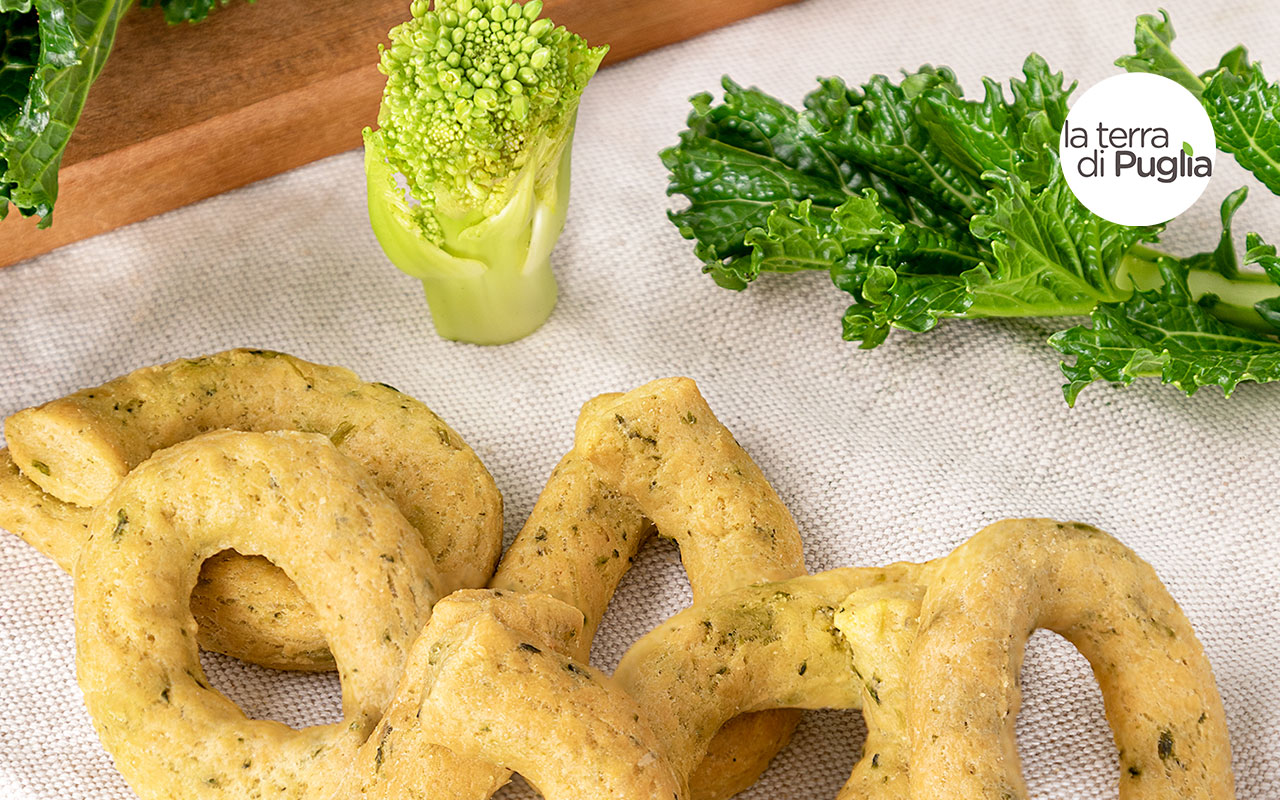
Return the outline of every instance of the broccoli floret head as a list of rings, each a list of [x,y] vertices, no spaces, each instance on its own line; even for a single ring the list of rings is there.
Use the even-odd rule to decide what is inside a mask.
[[[423,281],[437,331],[446,338],[498,344],[524,336],[543,322],[555,303],[556,287],[548,260],[567,212],[570,149],[580,95],[607,51],[541,17],[541,0],[439,0],[433,9],[427,0],[414,0],[411,19],[390,31],[390,46],[382,47],[380,69],[388,77],[376,129],[364,131],[371,222],[386,253],[401,269]]]

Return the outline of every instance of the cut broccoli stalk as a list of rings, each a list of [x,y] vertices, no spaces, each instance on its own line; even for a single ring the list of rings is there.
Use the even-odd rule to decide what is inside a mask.
[[[412,4],[412,19],[391,31],[391,46],[382,49],[381,70],[388,76],[377,129],[364,131],[370,222],[385,253],[398,268],[422,282],[437,333],[445,338],[482,344],[503,344],[529,335],[549,317],[558,293],[549,258],[565,221],[569,197],[571,147],[580,95],[608,49],[589,47],[582,38],[540,17],[540,0],[521,5],[510,0],[443,0],[432,10],[424,0]]]
[[[570,176],[570,147],[561,147],[553,180],[538,186],[536,170],[526,167],[518,179],[506,205],[491,217],[474,211],[457,218],[436,217],[447,234],[440,245],[414,232],[409,207],[374,133],[366,136],[366,166],[371,224],[386,254],[403,271],[421,280],[437,333],[444,338],[482,344],[501,344],[520,339],[537,329],[549,316],[557,300],[557,285],[549,258],[566,219]]]

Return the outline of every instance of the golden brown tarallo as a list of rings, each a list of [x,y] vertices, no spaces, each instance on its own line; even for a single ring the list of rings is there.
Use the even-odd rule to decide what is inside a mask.
[[[801,539],[792,516],[758,467],[714,415],[692,379],[670,378],[654,381],[624,394],[603,394],[584,405],[578,421],[574,448],[554,469],[525,526],[505,554],[491,585],[497,588],[549,594],[580,609],[587,622],[584,633],[572,650],[583,661],[589,656],[592,638],[616,587],[651,532],[677,541],[695,601],[706,600],[733,588],[805,574]],[[721,800],[754,784],[775,754],[786,744],[798,720],[798,711],[769,710],[719,721],[709,734],[724,729],[702,753],[704,765],[689,774],[691,795],[698,800]]]
[[[459,435],[425,405],[386,385],[362,382],[348,369],[314,364],[285,354],[259,350],[234,350],[141,369],[115,380],[12,415],[4,426],[9,452],[0,451],[0,526],[15,532],[70,571],[84,539],[90,513],[131,470],[155,452],[213,429],[322,432],[343,452],[365,466],[422,537],[440,571],[443,591],[485,585],[501,550],[502,521],[501,497],[488,471]],[[284,669],[333,669],[333,662],[310,607],[267,560],[222,552],[206,562],[192,598],[203,646],[261,665]]]

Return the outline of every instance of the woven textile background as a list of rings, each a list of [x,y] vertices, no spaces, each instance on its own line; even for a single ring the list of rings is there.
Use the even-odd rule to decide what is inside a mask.
[[[504,492],[508,538],[518,530],[552,466],[570,446],[576,410],[588,397],[675,373],[695,377],[717,413],[769,476],[801,524],[810,570],[942,556],[985,524],[1003,517],[1035,515],[1089,521],[1115,534],[1153,564],[1196,626],[1216,672],[1231,728],[1240,798],[1280,799],[1280,385],[1243,388],[1228,402],[1209,390],[1189,400],[1166,386],[1091,387],[1072,411],[1062,403],[1056,354],[1043,343],[1051,329],[1029,321],[946,324],[929,336],[895,335],[877,351],[863,352],[838,338],[843,296],[821,275],[762,281],[742,295],[715,288],[666,218],[665,175],[656,151],[674,142],[692,93],[716,88],[722,72],[797,104],[818,75],[840,74],[852,82],[926,62],[952,65],[972,94],[984,74],[1006,79],[1033,48],[1085,87],[1117,71],[1111,61],[1131,48],[1133,16],[1154,7],[1136,2],[979,2],[811,0],[609,69],[586,92],[578,125],[572,211],[556,256],[562,301],[547,325],[525,341],[491,350],[437,340],[418,284],[389,266],[367,226],[361,155],[355,151],[0,271],[0,415],[143,366],[240,345],[279,349],[395,385],[425,401],[473,444]],[[16,537],[0,531],[0,799],[110,800],[133,797],[95,738],[75,684],[71,580]],[[1027,778],[1036,798],[1114,798],[1118,763],[1087,662],[1055,635],[1035,636],[1025,666],[1026,697],[1018,729]],[[856,758],[863,727],[854,712],[813,713],[749,799],[818,800],[834,796]],[[1270,2],[1168,0],[1188,62],[1202,70],[1241,40],[1280,78],[1280,13]],[[597,641],[594,663],[611,670],[629,643],[689,601],[675,548],[657,543],[645,551],[619,591]],[[301,725],[337,717],[337,679],[278,675],[219,658],[206,658],[213,681],[252,713]],[[1213,247],[1217,200],[1247,179],[1225,155],[1204,200],[1173,224],[1167,243],[1183,252]],[[1238,225],[1280,240],[1280,202],[1256,185]],[[534,796],[519,782],[501,793],[509,800]]]

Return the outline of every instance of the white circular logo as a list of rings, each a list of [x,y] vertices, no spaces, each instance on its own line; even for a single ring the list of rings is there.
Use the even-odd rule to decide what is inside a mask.
[[[1152,74],[1138,73],[1113,76],[1091,87],[1071,108],[1060,139],[1060,156],[1067,183],[1080,202],[1097,215],[1114,223],[1137,226],[1167,222],[1190,207],[1201,196],[1212,176],[1216,154],[1214,131],[1206,111],[1190,92],[1172,80]]]

